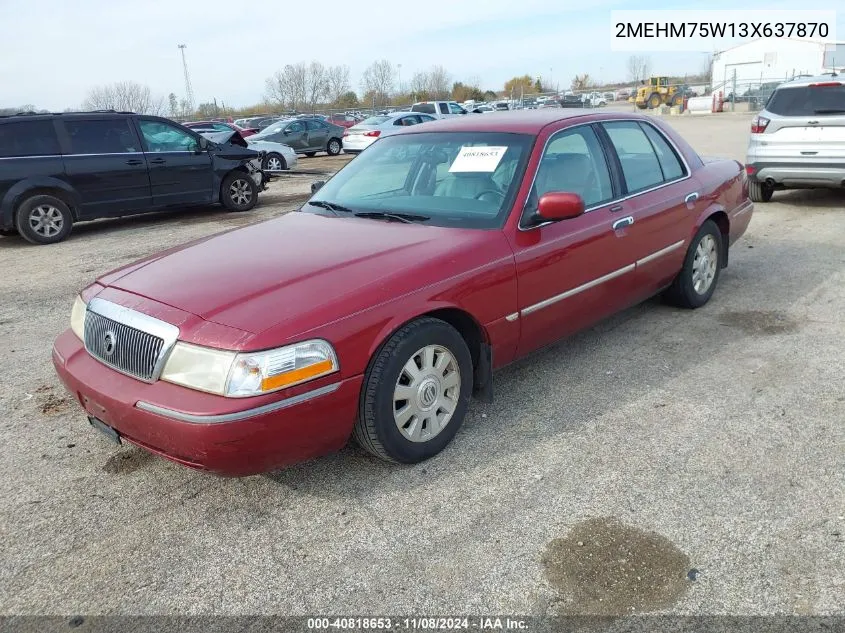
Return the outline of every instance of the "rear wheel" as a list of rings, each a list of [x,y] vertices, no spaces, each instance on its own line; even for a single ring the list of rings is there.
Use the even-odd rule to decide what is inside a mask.
[[[225,208],[231,211],[247,211],[252,209],[256,205],[258,196],[258,187],[255,182],[250,176],[243,172],[237,171],[233,171],[225,177],[221,186],[221,201]]]
[[[53,196],[47,195],[37,195],[24,200],[19,206],[15,217],[17,232],[28,241],[35,244],[50,244],[64,240],[71,231],[73,219],[70,209],[65,202]]]
[[[749,181],[748,186],[750,199],[754,202],[769,202],[771,199],[774,191],[774,187],[763,182]]]
[[[358,419],[354,428],[354,438],[367,451],[384,460],[402,463],[416,463],[436,455],[453,439],[464,419],[471,394],[473,379],[473,367],[470,353],[465,341],[452,326],[438,319],[427,317],[407,324],[394,334],[377,354],[366,374],[361,399]]]
[[[342,144],[340,140],[335,138],[333,138],[328,141],[326,150],[328,155],[333,156],[339,155],[342,149]]]
[[[711,297],[716,287],[721,269],[723,242],[722,234],[716,224],[709,219],[701,227],[693,239],[686,255],[682,269],[664,296],[669,303],[681,307],[693,309],[703,306]]]

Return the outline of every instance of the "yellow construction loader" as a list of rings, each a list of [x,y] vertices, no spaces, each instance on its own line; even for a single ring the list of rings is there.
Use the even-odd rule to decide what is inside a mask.
[[[652,77],[647,80],[641,80],[642,85],[637,90],[635,101],[636,106],[641,109],[653,109],[663,105],[668,105],[673,106],[680,105],[683,101],[683,93],[679,91],[677,86],[669,86],[669,77]]]

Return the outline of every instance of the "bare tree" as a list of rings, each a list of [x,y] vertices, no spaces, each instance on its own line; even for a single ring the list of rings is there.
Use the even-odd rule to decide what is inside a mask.
[[[648,57],[640,55],[633,55],[629,57],[627,65],[629,79],[638,83],[649,76],[650,72],[650,61]]]
[[[593,87],[593,81],[589,74],[585,73],[581,75],[576,75],[571,82],[571,86],[572,90],[577,91],[581,91]]]
[[[326,69],[326,97],[331,104],[338,104],[342,99],[344,95],[350,91],[350,70],[348,66],[344,65],[332,66]]]
[[[414,73],[410,82],[410,89],[412,97],[415,99],[423,101],[429,99],[428,89],[430,82],[428,73],[420,71]]]
[[[179,112],[179,108],[178,101],[177,97],[175,93],[170,93],[168,97],[169,107],[169,113],[172,118],[178,117]]]
[[[327,92],[326,85],[326,68],[318,61],[312,61],[308,67],[305,77],[307,102],[308,107],[313,111],[318,103],[324,98]]]
[[[303,61],[294,65],[288,64],[265,81],[265,98],[268,102],[283,108],[288,107],[294,109],[299,109],[308,107],[310,103],[309,98],[309,68]]]
[[[144,114],[165,115],[166,109],[164,98],[153,98],[149,87],[132,81],[125,81],[96,87],[90,90],[83,104],[84,109],[89,110],[112,109],[122,111],[131,111]]]
[[[281,107],[286,107],[288,96],[288,87],[286,75],[283,70],[278,70],[270,77],[265,80],[265,99],[268,103],[277,105]]]
[[[435,99],[448,98],[451,93],[451,78],[449,74],[443,66],[437,65],[432,67],[428,73],[428,83],[427,90],[430,97]]]
[[[386,101],[393,90],[396,79],[396,73],[393,65],[388,59],[383,59],[372,63],[364,72],[361,81],[362,92],[372,94],[376,101],[383,103]]]

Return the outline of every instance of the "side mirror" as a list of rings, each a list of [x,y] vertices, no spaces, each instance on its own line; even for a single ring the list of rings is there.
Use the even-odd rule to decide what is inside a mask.
[[[543,195],[539,200],[536,218],[541,221],[558,221],[570,219],[583,215],[585,207],[584,202],[579,194],[567,192],[550,192]]]
[[[317,192],[325,183],[327,181],[321,180],[317,181],[316,181],[311,184],[311,193],[313,194]]]
[[[195,153],[200,153],[208,150],[210,145],[208,139],[205,137],[199,136],[198,147]]]
[[[289,135],[291,134],[291,130],[289,129],[285,129],[283,132],[284,135]]]

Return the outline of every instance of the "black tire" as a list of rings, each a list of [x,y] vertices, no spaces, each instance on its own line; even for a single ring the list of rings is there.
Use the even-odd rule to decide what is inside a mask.
[[[332,138],[327,142],[326,151],[329,156],[335,156],[340,154],[342,150],[342,143],[340,139]]]
[[[410,464],[426,460],[440,452],[453,438],[463,422],[472,392],[473,380],[473,367],[470,352],[464,339],[451,325],[439,319],[425,317],[405,325],[388,339],[372,360],[365,376],[359,407],[359,415],[352,434],[359,445],[374,456],[387,461]],[[425,441],[412,441],[403,435],[394,416],[395,410],[394,391],[404,373],[404,366],[428,346],[436,346],[449,352],[454,362],[450,361],[446,368],[457,366],[461,384],[452,388],[459,390],[451,417],[437,434]],[[437,383],[432,398],[439,397],[441,392],[446,393],[441,382],[442,375],[432,373],[422,376],[418,397],[424,398],[424,384]],[[414,422],[424,431],[428,418]],[[436,403],[430,411],[438,412]]]
[[[56,243],[65,239],[71,233],[73,218],[70,209],[65,202],[56,197],[48,195],[35,195],[21,202],[15,214],[15,221],[17,232],[29,242],[40,245]]]
[[[257,204],[258,194],[258,187],[252,177],[244,172],[238,171],[231,171],[223,180],[221,185],[220,200],[227,210],[241,212],[251,210]]]
[[[263,162],[262,169],[265,171],[269,171],[274,172],[287,170],[287,165],[283,156],[276,152],[271,152],[266,155]]]
[[[762,182],[754,181],[749,181],[748,186],[750,199],[754,202],[769,202],[771,199],[774,191],[773,187]]]
[[[310,158],[316,156],[316,153],[318,152],[313,152],[313,151],[311,152],[305,152],[304,154],[305,156]]]
[[[18,231],[15,229],[0,229],[0,236],[5,237],[10,237],[18,235]]]
[[[654,109],[660,106],[663,102],[659,94],[657,93],[652,93],[647,101],[648,108]]]
[[[706,220],[692,240],[686,255],[682,269],[669,288],[665,291],[664,298],[671,304],[682,308],[695,309],[701,307],[709,301],[717,285],[722,265],[724,244],[722,235],[717,225],[711,220]],[[715,253],[711,253],[708,260],[715,260],[715,268],[712,272],[712,278],[706,288],[696,289],[696,271],[701,261],[697,250],[701,244],[706,252],[706,244],[713,244],[715,248]]]
[[[683,95],[676,93],[673,97],[671,102],[673,106],[680,106],[683,102]]]

